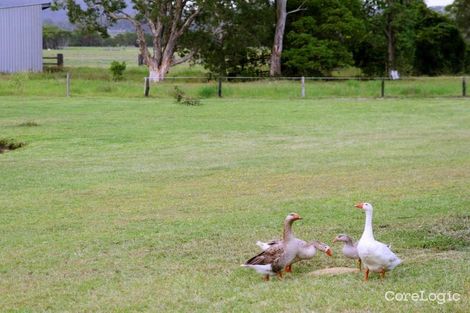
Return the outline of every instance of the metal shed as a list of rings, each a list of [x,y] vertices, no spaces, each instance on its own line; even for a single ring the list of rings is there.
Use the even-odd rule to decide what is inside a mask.
[[[42,54],[42,10],[46,9],[50,7],[50,2],[43,0],[0,0],[0,72],[5,72],[9,73],[16,72],[25,72],[29,71],[38,72],[42,71],[43,67]]]

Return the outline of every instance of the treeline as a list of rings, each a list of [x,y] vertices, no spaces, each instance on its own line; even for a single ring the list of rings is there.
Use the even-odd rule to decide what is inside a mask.
[[[137,36],[134,32],[127,32],[119,33],[113,36],[105,37],[102,36],[96,32],[92,32],[81,29],[77,29],[73,31],[64,30],[55,25],[49,24],[45,24],[43,27],[43,49],[60,49],[69,46],[86,46],[90,47],[103,46],[111,47],[128,46],[136,46]],[[146,40],[150,43],[152,38],[148,34]]]
[[[440,75],[470,73],[470,45],[469,16],[470,0],[455,0],[444,14],[433,11],[427,7],[423,0],[288,0],[286,10],[287,15],[283,37],[282,76],[329,76],[335,70],[347,67],[359,68],[365,76],[388,76],[391,70],[396,70],[403,75]],[[276,8],[277,1],[261,0],[257,1],[235,1],[236,5],[215,5],[213,11],[201,14],[196,23],[179,41],[177,51],[181,54],[188,51],[195,52],[192,60],[197,60],[213,73],[232,76],[261,75],[266,73],[272,52],[273,38],[277,19]],[[123,33],[105,39],[94,32],[82,30],[68,32],[46,24],[44,32],[44,48],[56,48],[60,46],[125,46],[136,45],[137,37],[136,33]],[[147,33],[146,38],[147,46],[152,47],[152,37]]]

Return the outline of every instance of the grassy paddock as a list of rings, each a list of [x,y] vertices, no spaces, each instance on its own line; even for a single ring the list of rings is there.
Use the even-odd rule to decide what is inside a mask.
[[[0,155],[0,261],[0,312],[133,312],[137,311],[160,312],[385,312],[466,312],[470,304],[469,194],[470,164],[470,99],[418,99],[366,100],[337,99],[303,100],[238,99],[206,100],[200,108],[177,105],[172,99],[59,98],[9,96],[0,98],[0,137],[25,142],[26,146]],[[374,221],[376,237],[391,245],[404,262],[382,282],[374,275],[369,283],[363,283],[360,273],[331,277],[313,277],[308,273],[319,268],[354,265],[340,255],[340,246],[333,246],[334,254],[330,259],[323,255],[294,267],[294,273],[281,281],[262,282],[257,274],[240,268],[239,264],[257,252],[256,240],[267,240],[280,235],[282,221],[287,212],[296,211],[305,218],[294,226],[296,234],[304,239],[317,239],[330,243],[338,233],[346,232],[358,239],[362,231],[365,216],[352,205],[358,201],[369,201],[375,205]],[[386,291],[413,293],[422,291],[426,293],[460,293],[460,301],[446,303],[385,301]]]
[[[68,48],[57,50],[43,50],[43,56],[48,57],[55,56],[59,53],[64,54],[64,64],[68,67],[102,67],[109,68],[112,61],[126,62],[127,66],[131,68],[138,67],[137,61],[139,52],[137,47],[66,47]]]

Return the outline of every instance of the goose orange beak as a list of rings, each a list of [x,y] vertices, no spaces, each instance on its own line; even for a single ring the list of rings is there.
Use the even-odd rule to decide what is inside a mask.
[[[296,214],[294,216],[295,220],[301,220],[302,218],[300,215]]]
[[[338,241],[336,237],[333,241],[333,243],[337,242]]]
[[[359,203],[354,206],[357,208],[363,209],[363,203]]]
[[[327,255],[331,257],[332,255],[333,254],[331,249],[329,247],[325,252]]]

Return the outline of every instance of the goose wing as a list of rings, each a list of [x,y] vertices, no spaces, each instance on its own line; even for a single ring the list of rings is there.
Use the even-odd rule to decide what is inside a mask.
[[[284,246],[280,244],[276,244],[278,245],[274,245],[255,256],[245,262],[246,265],[262,265],[271,264],[278,261],[281,256],[284,252]]]

